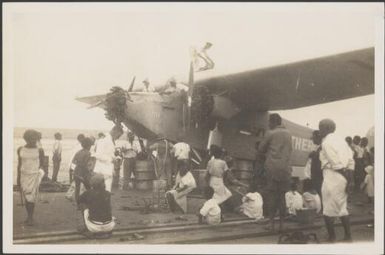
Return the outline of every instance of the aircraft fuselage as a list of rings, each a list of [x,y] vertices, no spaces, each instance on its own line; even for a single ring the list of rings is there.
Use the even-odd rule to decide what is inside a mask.
[[[256,154],[256,150],[255,146],[257,142],[263,139],[264,131],[267,130],[268,120],[268,112],[256,112],[251,109],[246,112],[234,112],[228,119],[214,118],[218,128],[212,131],[205,125],[188,127],[187,122],[187,106],[183,98],[178,92],[171,95],[160,95],[157,93],[151,93],[131,92],[130,95],[133,102],[127,102],[127,117],[124,123],[128,128],[132,130],[139,136],[146,139],[151,143],[152,140],[163,137],[171,141],[177,141],[179,136],[183,136],[186,142],[199,151],[205,151],[208,147],[208,143],[212,144],[216,144],[226,149],[229,154],[237,159],[250,160],[255,160]],[[293,148],[292,159],[291,163],[294,168],[299,167],[303,167],[306,163],[309,153],[313,148],[311,137],[312,130],[308,128],[294,123],[287,120],[283,120],[283,124],[288,128],[292,135]],[[222,104],[221,109],[226,107]]]

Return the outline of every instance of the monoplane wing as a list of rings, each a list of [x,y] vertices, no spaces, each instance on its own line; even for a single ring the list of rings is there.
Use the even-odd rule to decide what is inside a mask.
[[[221,94],[229,98],[237,105],[245,110],[259,111],[291,109],[319,104],[366,95],[374,93],[374,48],[369,48],[325,57],[272,67],[265,68],[234,74],[211,78],[195,82],[195,86],[206,85],[212,94]]]
[[[84,97],[79,97],[75,99],[81,102],[86,103],[90,105],[89,108],[99,107],[103,108],[104,102],[105,97],[106,99],[106,94],[101,94],[103,95],[99,95]]]

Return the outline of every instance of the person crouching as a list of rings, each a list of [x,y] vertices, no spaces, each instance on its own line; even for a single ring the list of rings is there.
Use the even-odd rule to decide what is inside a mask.
[[[293,180],[292,181],[291,186],[291,190],[285,193],[285,199],[287,211],[290,217],[291,216],[292,217],[296,215],[296,211],[302,209],[303,207],[303,200],[302,196],[298,191],[298,185],[297,181]]]
[[[187,194],[191,192],[192,190],[196,188],[196,181],[191,173],[188,169],[188,163],[186,162],[183,164],[181,164],[178,172],[176,178],[176,182],[173,188],[166,192],[166,198],[170,208],[171,212],[177,211],[178,209],[185,213],[187,212]]]
[[[304,192],[302,196],[303,198],[303,207],[306,209],[315,209],[317,214],[321,212],[322,207],[321,203],[321,199],[318,193],[314,187],[311,179],[305,179],[303,183],[303,190]]]
[[[222,220],[221,213],[221,209],[217,203],[216,200],[212,199],[213,195],[214,195],[214,191],[212,187],[207,187],[205,190],[204,195],[207,200],[202,207],[198,215],[198,220],[199,224],[201,224],[205,223],[211,225],[215,225],[220,224]]]
[[[90,183],[91,185],[91,189],[86,191],[80,196],[79,201],[83,210],[84,223],[88,232],[83,233],[88,237],[95,236],[103,236],[110,237],[115,226],[115,219],[112,215],[111,210],[111,193],[105,189],[104,176],[101,174],[96,174],[91,177]]]
[[[240,212],[247,216],[247,217],[252,218],[258,221],[264,218],[263,213],[263,199],[260,193],[257,192],[257,186],[254,191],[255,192],[250,192],[246,194],[242,197],[242,204],[239,209],[240,209]]]

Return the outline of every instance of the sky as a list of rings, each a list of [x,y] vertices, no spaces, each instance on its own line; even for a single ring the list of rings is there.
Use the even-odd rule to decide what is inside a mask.
[[[76,101],[76,97],[107,93],[112,86],[128,87],[133,77],[136,76],[136,87],[141,86],[141,81],[147,77],[154,86],[164,84],[167,79],[173,76],[179,81],[187,81],[189,66],[189,50],[191,46],[201,47],[207,40],[214,45],[209,52],[215,63],[215,69],[196,75],[198,79],[287,63],[375,46],[375,28],[374,17],[383,14],[382,4],[305,4],[260,4],[256,3],[226,4],[140,3],[47,3],[43,4],[5,3],[3,22],[5,46],[5,65],[6,87],[13,90],[14,126],[31,127],[98,129],[109,129],[113,123],[105,119],[103,109],[87,109],[87,105]],[[337,122],[337,131],[344,135],[364,135],[369,128],[374,125],[374,94],[363,97],[287,111],[281,111],[282,116],[294,122],[316,128],[320,119],[328,116]]]

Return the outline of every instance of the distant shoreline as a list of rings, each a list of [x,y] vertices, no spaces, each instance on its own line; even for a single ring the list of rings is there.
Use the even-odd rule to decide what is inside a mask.
[[[55,133],[58,132],[62,134],[63,139],[76,139],[77,136],[82,133],[83,134],[87,136],[92,136],[90,135],[97,137],[98,133],[102,132],[105,133],[109,131],[105,130],[100,130],[80,129],[58,128],[49,128],[21,127],[14,127],[14,138],[22,138],[24,132],[28,129],[33,129],[38,131],[42,133],[42,138],[45,139],[49,138],[53,138]]]

